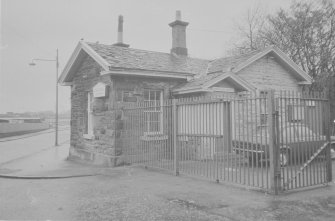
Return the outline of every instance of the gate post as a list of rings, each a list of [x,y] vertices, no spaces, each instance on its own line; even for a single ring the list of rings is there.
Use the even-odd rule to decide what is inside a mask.
[[[174,159],[174,172],[177,177],[179,174],[179,153],[177,145],[177,110],[176,99],[173,99],[172,102],[172,119],[173,141]]]
[[[281,183],[280,174],[281,176],[280,165],[278,140],[277,138],[279,131],[277,131],[278,117],[278,113],[275,108],[275,101],[274,90],[269,90],[268,93],[267,98],[268,120],[269,143],[269,147],[270,169],[270,186],[271,192],[275,194],[276,195],[278,195],[278,191],[280,188]]]
[[[330,105],[329,94],[328,96],[328,100],[326,104],[326,108],[327,110],[325,112],[326,115],[325,120],[327,126],[326,127],[326,138],[328,143],[328,147],[326,149],[326,161],[327,167],[326,165],[327,171],[327,182],[331,182],[332,180],[332,167],[331,150],[331,134],[330,132],[331,128]]]

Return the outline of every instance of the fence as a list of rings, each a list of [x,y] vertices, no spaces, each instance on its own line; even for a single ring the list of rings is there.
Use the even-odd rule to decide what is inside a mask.
[[[330,152],[329,135],[327,139],[329,108],[328,101],[320,95],[305,95],[296,93],[268,91],[257,95],[202,97],[149,102],[141,103],[124,108],[123,118],[124,124],[118,143],[122,148],[122,153],[126,163],[137,164],[174,171],[176,175],[180,173],[202,177],[219,182],[229,182],[262,189],[277,194],[282,191],[326,183],[331,180]]]

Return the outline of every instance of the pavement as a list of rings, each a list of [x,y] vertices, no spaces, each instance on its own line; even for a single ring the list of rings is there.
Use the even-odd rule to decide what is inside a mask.
[[[177,220],[226,220],[230,221],[239,220],[295,220],[299,221],[334,220],[335,216],[335,181],[323,187],[274,196],[229,185],[202,180],[182,175],[178,177],[160,171],[148,170],[137,167],[128,167],[106,168],[84,164],[67,160],[69,149],[69,143],[67,142],[59,146],[45,148],[36,153],[0,164],[0,219],[31,220],[39,219],[68,220]]]
[[[87,165],[67,160],[69,152],[69,143],[67,142],[57,146],[53,146],[45,148],[39,151],[29,155],[12,160],[6,163],[0,164],[0,177],[5,178],[46,179],[65,178],[85,176],[92,176],[96,175],[101,174],[104,168]]]

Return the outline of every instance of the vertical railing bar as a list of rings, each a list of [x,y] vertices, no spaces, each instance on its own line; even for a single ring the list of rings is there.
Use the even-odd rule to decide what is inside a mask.
[[[191,114],[191,121],[189,125],[190,127],[190,133],[193,134],[194,134],[194,107],[193,105],[189,105],[189,109]],[[188,159],[191,163],[192,167],[191,165],[191,174],[195,174],[195,166],[192,160],[191,151],[192,153],[192,147],[190,148],[191,150],[189,151],[188,152]]]
[[[320,132],[322,137],[325,135],[324,130],[325,114],[327,114],[322,111],[325,103],[325,101],[321,100],[319,106],[320,120],[319,124],[320,128]],[[325,180],[323,176],[323,172],[325,168],[324,167],[324,163],[327,159],[326,154],[325,155],[325,159],[320,161],[320,182],[325,183]],[[327,140],[325,139],[323,139],[323,142],[327,142]]]
[[[294,153],[298,152],[296,151],[292,153],[292,155],[295,154],[296,155],[292,156],[295,161],[296,161],[295,168],[294,172],[296,173],[294,175],[295,177],[300,166],[300,161],[299,157],[295,156],[298,155]],[[294,128],[294,124],[292,128],[291,122],[290,121],[290,134],[292,137],[292,130],[293,128],[293,138],[290,139],[290,142],[296,143],[297,142],[296,137],[296,128]],[[293,91],[290,92],[291,94],[292,108],[293,116],[291,121],[295,118],[294,117],[294,106],[296,105],[295,100],[295,95]],[[296,183],[297,187],[300,187],[301,185],[301,176],[299,176],[294,179],[296,179]]]
[[[209,177],[211,181],[213,178],[213,168],[212,151],[212,145],[213,137],[212,139],[213,131],[213,120],[212,122],[213,116],[213,108],[215,104],[213,103],[209,103],[209,135],[209,164]]]
[[[321,102],[320,101],[322,100],[319,100],[315,102],[315,109],[317,113],[317,138],[318,142],[316,143],[321,143],[325,142],[321,139],[322,134],[320,126],[320,122],[322,122],[321,116],[321,112],[319,111],[319,107]],[[323,159],[321,158],[320,157],[317,161],[316,179],[318,184],[323,182],[322,181],[320,176],[322,169],[322,168],[321,164]],[[321,151],[320,154],[322,157]]]
[[[252,123],[250,126],[251,128],[251,137],[252,151],[255,147],[255,150],[257,150],[257,143],[254,139],[254,130],[255,120],[254,122],[255,117],[254,99],[255,98],[250,99],[250,116]],[[259,165],[258,164],[256,155],[257,155],[257,152],[255,156],[254,154],[251,154],[252,160],[252,185],[255,186],[255,166]]]
[[[326,134],[327,142],[329,142],[328,146],[325,150],[326,154],[325,152],[326,159],[325,161],[326,163],[326,169],[327,167],[326,173],[327,177],[326,181],[327,183],[332,181],[332,160],[330,155],[331,153],[331,147],[330,140],[331,142],[330,131],[330,103],[329,96],[331,95],[328,95],[328,100],[329,101],[325,102],[326,106],[326,110],[325,113],[326,117],[325,121],[327,125],[326,126]]]
[[[290,134],[289,123],[289,113],[290,115],[288,108],[289,96],[289,94],[286,90],[285,92],[285,113],[287,113],[285,119],[285,146],[288,146],[288,140],[290,136],[289,137],[288,131]],[[292,155],[292,154],[293,153],[289,154],[289,161],[291,162],[290,166],[290,170],[288,170],[288,176],[287,181],[293,177],[293,167],[294,163]],[[287,188],[289,189],[293,188],[293,186],[292,182],[289,182]],[[296,185],[296,180],[294,182]]]
[[[198,147],[198,140],[196,139],[194,139],[195,141],[196,148],[198,148],[197,155],[196,157],[200,160],[196,159],[197,171],[197,175],[201,175],[201,147],[202,146]],[[197,107],[197,115],[198,123],[196,133],[200,134],[201,132],[202,125],[200,124],[202,123],[201,118],[201,112],[202,114],[201,108],[201,104],[198,104]],[[200,101],[200,100],[199,96],[196,100],[196,101]]]
[[[269,170],[270,161],[269,154],[269,145],[267,133],[265,132],[263,135],[265,139],[265,155],[267,160],[265,161],[267,162],[266,165],[266,183],[267,189],[271,189],[269,187],[269,179],[270,181]],[[265,94],[262,99],[264,100],[264,112],[266,119],[266,123],[267,125],[269,120],[269,119],[268,104],[269,100],[267,95]],[[266,131],[269,133],[269,128],[266,124]]]
[[[302,144],[301,148],[300,146],[301,151],[301,155],[304,160],[303,159],[302,165],[304,165],[308,160],[310,156],[309,153],[311,149],[313,149],[311,144],[310,141],[310,130],[312,129],[307,126],[310,125],[308,124],[313,125],[313,116],[312,119],[308,119],[309,117],[307,108],[306,103],[302,96],[300,96],[300,101],[299,105],[300,105],[301,118],[302,118],[301,122],[303,126],[301,127],[304,127],[300,129],[300,135],[303,140],[304,141],[298,142]],[[309,176],[310,178],[313,176],[312,172],[313,168],[312,167],[308,168],[308,166],[302,174],[303,176],[303,186],[307,186],[311,185],[311,182],[309,182]],[[305,174],[307,175],[305,177],[304,173]],[[310,128],[309,129],[309,130],[306,129]],[[307,152],[306,150],[307,147]]]
[[[186,122],[187,126],[187,134],[192,134],[192,112],[191,105],[187,103],[185,111],[185,116],[187,116],[189,120]],[[191,163],[189,164],[190,160],[190,154],[189,147],[185,142],[184,145],[184,162],[188,164],[190,165],[190,167],[187,167],[188,174],[193,174],[193,164]],[[191,98],[188,98],[188,102],[192,101],[191,100]]]
[[[312,133],[312,139],[314,144],[318,144],[320,143],[320,139],[316,139],[318,138],[315,136],[319,136],[317,122],[318,118],[317,117],[317,110],[316,106],[313,112],[313,119],[314,117],[312,128],[313,128]],[[313,167],[313,185],[314,185],[318,184],[317,179],[317,174],[318,164],[319,156],[314,160]],[[318,145],[313,145],[313,147],[312,156],[318,149]],[[318,92],[315,101],[314,100],[315,104],[316,105],[318,100],[319,100],[319,94]]]
[[[145,119],[143,118],[145,117],[142,108],[138,108],[136,111],[138,115],[138,120],[137,120],[139,125],[137,126],[139,127],[137,132],[136,133],[138,136],[140,133],[141,128],[145,133],[145,128],[142,128]],[[136,151],[135,159],[134,159],[136,164],[141,164],[140,154],[141,156],[143,149],[143,142],[140,141],[139,143],[139,147]],[[139,104],[138,107],[141,107]]]
[[[318,136],[314,138],[316,139],[318,144],[322,143],[321,136],[320,128],[320,124],[321,120],[320,119],[320,113],[318,109],[320,100],[316,100],[318,101],[315,101],[315,105],[316,119],[316,131],[315,135]],[[318,157],[316,160],[316,169],[315,173],[316,177],[316,184],[322,183],[319,178],[320,167],[320,163],[322,160],[322,158]],[[322,157],[321,151],[320,154]]]
[[[225,103],[223,103],[223,106],[221,106],[220,114],[222,119],[221,118],[220,124],[222,125],[220,125],[222,132],[223,137],[220,140],[220,144],[222,145],[221,149],[220,158],[220,179],[224,180],[223,174],[225,169],[224,154],[224,150],[225,146],[224,141],[224,136],[227,131],[225,129],[225,123],[224,119],[225,115],[224,111]]]
[[[177,141],[177,130],[178,126],[177,124],[178,112],[178,108],[176,99],[173,99],[172,104],[172,115],[173,121],[172,125],[173,129],[173,141],[174,159],[174,172],[177,177],[179,174],[178,156],[178,152]]]
[[[131,164],[135,164],[135,158],[137,153],[135,151],[141,147],[138,145],[136,146],[136,150],[133,144],[134,142],[135,144],[134,140],[138,139],[138,131],[140,130],[139,126],[140,128],[139,122],[138,125],[135,125],[136,122],[133,121],[138,120],[139,120],[140,116],[138,116],[138,108],[136,110],[135,106],[133,112],[129,110],[126,112],[129,116],[131,122],[130,129],[128,126],[127,131],[127,132],[131,130],[131,132],[130,134],[126,134],[127,138],[133,139],[126,145],[129,145],[129,148],[131,148],[131,153],[130,160]],[[136,104],[136,107],[139,107],[137,106]],[[129,144],[130,142],[130,146]],[[136,131],[133,131],[134,130]]]
[[[173,147],[174,149],[173,142],[174,142],[173,139],[173,103],[171,102],[173,102],[171,99],[170,104],[170,116],[169,114],[170,120],[170,125],[169,129],[171,132],[171,138],[169,142],[170,148],[169,146],[170,162],[169,160],[170,168],[173,172],[174,170],[174,152]],[[177,126],[178,128],[178,125]]]
[[[315,141],[314,137],[315,136],[311,137],[313,135],[315,128],[315,113],[316,112],[312,111],[311,116],[310,125],[308,129],[309,129],[305,135],[307,136],[306,138],[308,149],[307,156],[304,163],[306,163],[308,160],[313,154],[315,150],[315,145],[314,147]],[[310,164],[306,169],[306,173],[308,173],[309,179],[310,180],[306,181],[307,185],[310,186],[315,185],[314,178],[315,160],[310,163]],[[307,126],[306,124],[305,130],[307,130]],[[311,143],[312,142],[314,143]]]
[[[308,135],[307,133],[304,134],[308,137],[306,138],[308,149],[307,156],[304,163],[313,155],[316,149],[315,148],[315,138],[311,132],[314,133],[315,125],[315,119],[316,121],[315,114],[317,112],[313,111],[312,111],[311,115],[310,126],[308,131]],[[315,185],[315,162],[316,161],[310,163],[309,169],[307,166],[306,171],[306,173],[309,173],[309,183],[308,181],[309,186]],[[307,130],[306,126],[305,129],[306,130]]]
[[[209,170],[208,152],[207,148],[208,142],[208,138],[206,137],[204,137],[204,139],[206,142],[205,156],[206,168],[206,173],[205,177],[208,178]],[[205,105],[206,113],[206,123],[205,121],[206,125],[206,136],[209,132],[209,107],[207,101]]]
[[[321,134],[319,129],[320,119],[320,115],[318,114],[319,112],[317,107],[319,106],[320,97],[321,95],[319,94],[318,98],[315,102],[315,129],[316,129],[314,134],[316,142],[318,144],[314,152],[316,152],[319,147],[320,143],[322,143],[321,138]],[[317,157],[315,167],[315,184],[317,184],[321,183],[319,179],[319,175],[320,163],[322,159],[321,157]],[[320,151],[320,156],[322,156],[321,152]]]
[[[153,167],[154,165],[153,166],[152,154],[153,154],[151,150],[150,151],[151,147],[151,146],[149,141],[146,142],[147,146],[147,156],[148,154],[147,162],[147,166],[149,167]],[[149,112],[150,117],[149,120],[150,118],[149,125],[149,130],[152,129],[152,124],[153,124],[151,120],[153,119],[153,112],[152,112],[154,108],[153,107],[154,105],[152,101],[150,101],[149,104],[149,108],[147,109]]]
[[[283,143],[283,121],[282,100],[282,91],[280,91],[279,99],[279,103],[278,108],[280,119],[280,128],[278,132],[280,137],[279,144],[280,147],[284,146]],[[285,188],[285,176],[287,176],[285,169],[290,165],[285,166],[287,167],[282,166],[281,169],[282,187]],[[287,160],[289,160],[288,158]]]
[[[217,184],[219,181],[219,155],[220,141],[220,137],[216,137],[215,140],[214,145],[215,149],[214,153],[215,167],[216,175],[215,173],[216,179]],[[215,112],[215,116],[214,120],[215,126],[215,132],[217,135],[221,135],[221,122],[219,116],[220,116],[220,112],[221,102],[218,102],[216,105]]]
[[[321,144],[322,143],[321,138],[321,134],[319,128],[319,123],[320,121],[318,109],[321,94],[319,92],[317,100],[315,102],[315,124],[314,122],[315,131],[313,135],[315,142],[316,143],[318,144],[314,150],[314,152],[316,152]],[[320,163],[322,159],[321,157],[317,157],[316,161],[315,159],[314,175],[315,177],[314,182],[315,184],[319,184],[320,183],[318,174],[319,175]],[[321,152],[320,151],[320,156],[322,156]]]
[[[261,150],[260,142],[259,141],[257,132],[258,118],[258,111],[257,104],[258,106],[257,98],[255,95],[254,99],[255,111],[254,115],[255,121],[255,129],[254,127],[255,133],[255,140],[256,150]],[[257,166],[256,170],[257,178],[257,184],[255,184],[259,187],[261,187],[259,181],[259,175],[260,171],[259,164],[261,164],[261,160],[259,159],[259,155],[257,152],[256,157]]]
[[[319,119],[319,124],[318,122],[319,128],[319,136],[324,136],[323,127],[323,118],[324,120],[325,113],[322,112],[322,108],[324,103],[324,101],[320,100],[318,103],[318,109],[319,115],[318,113]],[[323,162],[327,159],[325,155],[325,159],[320,159],[320,163],[319,168],[320,168],[319,173],[319,177],[320,183],[324,183],[324,179],[322,177],[323,166]],[[322,139],[322,143],[326,142],[326,140]]]
[[[241,101],[243,102],[242,109],[242,123],[243,121],[242,125],[243,125],[242,129],[243,145],[243,153],[245,156],[245,145],[246,141],[245,136],[245,126],[244,128],[245,120],[245,102],[246,100],[245,99]],[[246,169],[244,164],[243,179],[243,183],[245,186],[246,182]],[[229,175],[229,170],[228,172],[228,177]]]
[[[247,143],[246,141],[247,145],[247,157],[249,161],[248,167],[247,170],[247,185],[250,186],[250,151],[252,148],[252,143],[250,143],[249,125],[249,99],[246,99],[246,131]]]
[[[236,97],[233,97],[231,100],[232,107],[231,112],[233,117],[232,121],[234,125],[234,134],[232,142],[232,149],[234,148],[238,149],[238,151],[239,159],[241,158],[241,154],[240,139],[239,140],[240,134],[240,117],[241,111],[239,107],[239,103],[237,101]],[[239,160],[239,178],[238,184],[239,182],[241,185],[241,160]],[[223,165],[224,167],[224,174],[226,170],[226,163],[225,161]]]
[[[262,185],[263,188],[268,189],[267,182],[268,178],[266,172],[266,168],[268,163],[267,150],[266,138],[264,137],[263,128],[261,120],[262,119],[261,115],[264,111],[265,114],[266,108],[265,101],[262,100],[262,98],[261,94],[257,94],[259,103],[259,115],[260,127],[260,144],[262,149],[264,149],[264,153],[262,155],[263,161],[261,164]],[[266,119],[267,121],[267,117],[266,115]],[[266,128],[265,128],[266,130],[268,129]],[[265,166],[264,164],[265,161]]]
[[[145,141],[142,141],[141,148],[141,152],[142,156],[139,156],[139,161],[140,161],[139,163],[144,165],[145,163],[146,156],[145,155],[146,148]],[[146,117],[147,119],[147,117],[145,113],[145,103],[144,103],[140,106],[142,106],[141,111],[141,115],[142,113],[143,117]],[[145,118],[142,118],[141,121],[143,121],[144,131],[147,131],[147,122],[143,119]]]
[[[309,119],[309,122],[308,122],[305,121],[305,139],[304,137],[303,139],[301,135],[301,139],[305,140],[302,142],[300,140],[300,143],[298,139],[299,145],[299,153],[298,157],[301,157],[302,161],[300,166],[304,165],[305,162],[307,162],[308,156],[309,156],[311,151],[310,152],[311,146],[309,142],[308,142],[310,138],[307,134],[307,127],[308,123],[310,124],[311,127],[313,121],[313,117],[311,115],[311,119]],[[302,186],[308,186],[311,184],[310,179],[312,174],[311,173],[312,168],[310,163],[310,166],[307,166],[305,170],[301,172],[302,176]],[[301,146],[302,143],[305,143],[306,144],[305,151]],[[300,129],[300,134],[302,135],[302,129]],[[304,119],[305,120],[305,117]]]
[[[188,174],[187,167],[187,166],[185,163],[185,155],[184,151],[185,147],[185,141],[180,140],[182,141],[180,143],[179,141],[177,145],[178,151],[178,155],[176,156],[180,157],[179,160],[179,168],[180,172],[184,172],[184,173]],[[182,126],[182,133],[186,134],[186,137],[183,137],[183,139],[188,139],[189,137],[187,127],[188,127],[187,123],[186,114],[187,104],[188,100],[185,98],[184,97],[185,101],[183,104],[184,105],[178,106],[181,108]],[[178,136],[177,141],[179,137],[179,136],[177,135]]]
[[[241,183],[241,156],[244,154],[241,154],[240,146],[239,145],[240,141],[237,137],[237,128],[238,130],[240,129],[239,124],[239,116],[240,110],[237,102],[236,99],[232,99],[233,105],[231,105],[235,108],[230,112],[233,114],[234,118],[234,145],[237,149],[238,147],[239,159],[239,182],[237,183]]]
[[[294,112],[293,108],[294,106],[294,102],[292,98],[292,92],[290,91],[288,91],[288,101],[291,108],[291,119],[288,119],[288,122],[287,122],[289,130],[288,135],[288,141],[292,142],[296,142],[294,140],[294,134],[292,138],[292,132],[291,121],[294,117]],[[294,152],[292,151],[290,155],[293,163],[294,167],[291,171],[292,172],[291,176],[292,178],[295,177],[297,168],[297,159],[293,157]],[[298,178],[297,176],[294,180],[294,188],[297,188],[298,184]]]

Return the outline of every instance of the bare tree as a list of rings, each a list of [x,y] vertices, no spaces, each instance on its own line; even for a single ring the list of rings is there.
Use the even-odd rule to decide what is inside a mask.
[[[259,49],[265,47],[264,43],[260,37],[264,27],[266,20],[266,15],[263,9],[259,3],[251,8],[249,8],[239,21],[234,23],[236,23],[237,33],[240,37],[238,42],[234,44],[233,48],[230,49],[229,54],[235,55],[238,54],[243,54],[253,50]]]
[[[243,25],[239,25],[238,28],[241,35],[241,42],[234,48],[242,53],[246,51],[264,48],[269,45],[276,45],[286,53],[298,64],[315,79],[320,77],[326,73],[334,76],[335,66],[335,12],[334,3],[330,0],[318,0],[320,1],[300,2],[293,2],[289,10],[280,9],[276,14],[265,16],[258,6],[247,11]]]
[[[242,39],[235,50],[240,53],[244,53],[249,50],[260,49],[269,45],[275,45],[285,52],[289,57],[315,80],[309,90],[324,90],[329,91],[331,105],[335,106],[335,94],[334,90],[330,91],[334,86],[335,80],[335,3],[331,0],[319,0],[315,1],[312,0],[308,1],[293,1],[289,10],[280,9],[276,14],[265,16],[257,10],[250,9],[244,22],[244,26],[240,30]],[[332,117],[335,118],[335,112]]]
[[[323,1],[313,2],[306,2],[302,3],[298,2],[294,2],[288,12],[282,9],[275,15],[268,17],[268,29],[264,31],[260,37],[265,44],[272,44],[276,45],[284,51],[312,77],[316,80],[327,75],[334,75],[335,67],[335,10],[333,1],[324,0]]]

